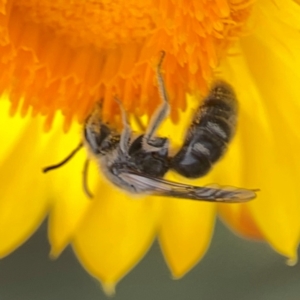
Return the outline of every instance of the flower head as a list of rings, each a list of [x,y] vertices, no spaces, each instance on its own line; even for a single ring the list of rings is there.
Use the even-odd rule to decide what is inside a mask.
[[[173,109],[171,115],[173,121],[178,121],[179,113],[186,105],[186,93],[204,93],[213,76],[213,72],[233,40],[237,40],[245,31],[244,25],[250,11],[251,5],[234,1],[213,1],[208,4],[203,1],[182,1],[175,4],[171,1],[89,1],[57,1],[12,1],[11,5],[4,5],[2,23],[4,33],[1,51],[3,69],[7,70],[1,77],[1,92],[7,91],[12,102],[11,111],[14,115],[19,107],[23,116],[32,108],[34,114],[41,113],[46,116],[46,129],[50,127],[56,112],[61,110],[65,118],[65,129],[68,129],[73,119],[83,121],[90,112],[95,102],[103,99],[103,118],[112,118],[117,108],[112,98],[116,92],[122,100],[126,109],[138,115],[151,114],[155,109],[159,101],[154,78],[154,71],[160,51],[164,50],[168,54],[164,63],[166,71],[166,84]]]
[[[5,111],[8,101],[1,101],[1,121],[12,133],[3,135],[9,146],[2,148],[1,188],[3,192],[0,204],[0,228],[10,228],[9,232],[0,231],[0,255],[5,256],[21,244],[33,231],[45,216],[49,213],[49,237],[52,247],[52,255],[56,256],[71,242],[82,264],[109,289],[142,257],[151,244],[154,237],[158,235],[165,257],[175,278],[184,275],[204,254],[211,238],[216,210],[237,231],[243,235],[267,240],[280,253],[295,260],[300,228],[298,214],[300,207],[299,194],[296,189],[299,166],[296,154],[299,149],[297,123],[299,106],[297,96],[298,70],[300,66],[299,51],[299,2],[278,0],[244,1],[237,0],[191,1],[152,0],[140,1],[60,1],[38,0],[15,1],[2,1],[0,13],[0,53],[1,61],[0,92],[10,100],[10,113],[17,116],[11,120]],[[240,103],[239,128],[226,156],[210,174],[201,180],[202,184],[211,182],[261,189],[261,197],[252,203],[240,205],[218,205],[180,200],[149,197],[141,200],[135,200],[107,184],[97,170],[91,170],[90,183],[96,194],[93,202],[86,199],[81,189],[80,166],[85,154],[81,153],[68,166],[46,177],[40,173],[41,166],[58,161],[80,138],[76,123],[82,123],[91,112],[96,102],[102,101],[103,119],[121,124],[119,108],[113,99],[117,94],[129,113],[139,118],[152,116],[160,101],[154,73],[161,50],[166,52],[163,69],[171,107],[170,119],[163,128],[174,143],[182,144],[182,136],[190,121],[191,107],[196,106],[216,76],[224,78],[235,87]],[[42,122],[46,130],[52,129],[51,136],[36,132]],[[68,134],[63,137],[59,129],[62,121]],[[18,112],[27,118],[18,121]],[[30,114],[38,117],[32,120]],[[177,131],[182,134],[169,134]]]

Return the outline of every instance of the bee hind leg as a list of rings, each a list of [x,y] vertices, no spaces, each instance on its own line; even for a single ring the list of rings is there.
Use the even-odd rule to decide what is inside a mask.
[[[128,116],[122,103],[118,97],[116,95],[114,98],[116,102],[117,102],[120,108],[122,115],[123,126],[123,130],[121,134],[120,143],[120,147],[122,152],[124,153],[128,153],[131,135],[132,134],[132,130],[129,121]]]

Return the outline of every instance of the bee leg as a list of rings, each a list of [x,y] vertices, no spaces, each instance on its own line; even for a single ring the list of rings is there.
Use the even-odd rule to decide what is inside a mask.
[[[93,198],[93,194],[90,191],[88,187],[88,181],[87,179],[89,163],[89,159],[86,159],[83,170],[83,189],[88,198]]]
[[[144,142],[151,145],[151,141],[152,141],[155,133],[160,125],[164,119],[168,116],[170,108],[167,93],[165,86],[165,83],[163,77],[161,73],[161,67],[165,54],[164,50],[162,53],[161,58],[158,65],[157,66],[156,74],[157,76],[158,88],[160,96],[163,101],[163,102],[159,107],[151,119],[147,130],[144,136]]]
[[[123,130],[121,134],[120,143],[120,147],[122,152],[124,153],[128,153],[131,135],[132,131],[127,114],[123,106],[121,101],[115,95],[115,100],[118,104],[120,108],[122,115],[123,127],[124,125]]]

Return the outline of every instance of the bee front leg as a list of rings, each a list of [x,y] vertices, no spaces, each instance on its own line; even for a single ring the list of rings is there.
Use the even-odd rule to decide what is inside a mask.
[[[165,86],[164,80],[161,71],[161,67],[165,54],[164,50],[163,52],[162,50],[162,55],[156,70],[157,80],[158,84],[158,88],[160,96],[163,101],[163,102],[151,118],[150,123],[145,133],[143,140],[143,145],[145,146],[149,145],[148,146],[160,147],[163,145],[156,145],[159,139],[160,140],[162,139],[155,138],[155,134],[158,128],[166,117],[169,115],[170,106],[169,104],[167,92]]]

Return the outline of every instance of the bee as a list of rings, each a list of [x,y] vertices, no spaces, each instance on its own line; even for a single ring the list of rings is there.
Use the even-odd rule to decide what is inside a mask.
[[[121,133],[102,122],[99,111],[95,110],[88,118],[84,126],[83,132],[84,140],[64,161],[56,165],[45,168],[44,172],[57,168],[68,161],[84,144],[98,163],[100,170],[111,183],[119,188],[132,194],[150,195],[203,201],[233,203],[240,203],[256,198],[256,190],[232,187],[208,186],[197,186],[184,184],[164,179],[165,174],[171,169],[187,178],[197,178],[206,174],[212,166],[224,153],[235,131],[237,116],[237,102],[235,94],[230,85],[222,81],[215,82],[206,98],[197,110],[188,130],[182,147],[173,157],[169,155],[169,146],[170,142],[168,138],[156,136],[157,129],[169,114],[170,107],[163,77],[161,73],[161,66],[164,56],[164,52],[156,69],[158,87],[162,103],[152,117],[147,128],[143,134],[136,136],[131,128],[129,120],[120,100],[115,96],[116,103],[118,103],[122,113],[123,129]],[[84,178],[84,188],[87,194],[91,196],[86,184]],[[88,164],[87,160],[84,170],[85,178]]]

